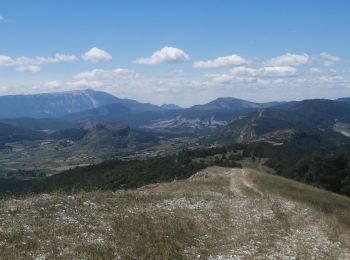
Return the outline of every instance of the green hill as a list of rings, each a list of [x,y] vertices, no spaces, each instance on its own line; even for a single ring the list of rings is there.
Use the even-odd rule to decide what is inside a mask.
[[[0,148],[6,147],[5,146],[5,144],[9,142],[13,142],[27,140],[34,140],[43,139],[46,135],[42,133],[35,131],[14,126],[2,123],[0,123]]]

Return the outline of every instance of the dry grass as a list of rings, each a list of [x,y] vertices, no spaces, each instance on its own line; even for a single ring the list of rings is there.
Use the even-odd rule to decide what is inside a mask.
[[[253,172],[249,175],[252,181],[262,190],[267,190],[273,194],[292,201],[297,202],[301,205],[312,209],[318,216],[319,220],[324,222],[324,227],[329,227],[327,231],[330,236],[336,238],[342,238],[340,241],[350,247],[350,200],[348,197],[339,195],[331,192],[315,188],[311,186],[295,181],[276,176],[267,175],[262,172]]]
[[[349,230],[348,221],[350,200],[346,198],[275,176],[268,175],[248,169],[228,169],[217,167],[211,167],[184,181],[149,185],[133,191],[80,193],[73,195],[59,194],[39,195],[18,199],[9,199],[1,201],[0,216],[0,259],[7,259],[170,259],[195,259],[264,258],[316,259],[325,258],[338,259],[350,257],[346,234]]]

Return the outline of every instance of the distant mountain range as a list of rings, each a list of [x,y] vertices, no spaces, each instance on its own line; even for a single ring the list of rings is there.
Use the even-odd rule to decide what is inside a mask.
[[[310,133],[330,139],[350,142],[350,103],[341,101],[337,101],[322,99],[315,99],[313,100],[306,100],[294,103],[286,107],[273,107],[261,109],[246,115],[233,121],[213,134],[217,141],[225,143],[230,142],[243,142],[247,143],[262,141],[271,143],[278,145],[299,131]]]
[[[266,165],[273,168],[278,173],[328,188],[333,191],[349,194],[344,191],[348,186],[343,163],[337,172],[336,183],[332,187],[328,187],[329,181],[318,177],[323,175],[328,178],[332,168],[325,173],[319,174],[324,167],[322,163],[325,156],[331,158],[328,164],[337,168],[339,164],[334,155],[343,154],[343,161],[348,162],[350,145],[350,98],[342,98],[337,100],[317,99],[300,101],[257,103],[234,98],[218,98],[208,103],[187,108],[181,108],[171,104],[159,106],[128,99],[121,99],[103,92],[86,90],[70,92],[24,96],[0,97],[0,108],[8,104],[6,110],[0,112],[10,118],[0,118],[0,153],[2,160],[0,171],[0,176],[18,176],[22,178],[37,176],[32,174],[54,174],[68,169],[90,165],[115,158],[124,160],[135,159],[144,159],[179,152],[187,148],[192,152],[199,148],[222,149],[232,149],[223,157],[209,157],[217,162],[240,158],[261,158],[268,159]],[[312,170],[318,155],[321,160],[316,171]],[[15,99],[17,107],[9,103],[9,99]],[[27,111],[22,109],[20,102],[26,107]],[[30,110],[30,105],[35,106],[34,110]],[[304,177],[300,172],[307,172]],[[208,150],[199,154],[207,154]]]
[[[20,95],[0,96],[0,118],[7,118],[30,117],[36,118],[53,117],[59,117],[71,113],[82,111],[101,106],[118,102],[120,99],[104,92],[101,92],[88,89],[89,90],[77,91],[73,91],[54,93],[49,93],[29,95]]]
[[[302,101],[257,103],[230,97],[218,98],[206,104],[196,105],[189,108],[182,108],[173,104],[165,104],[160,106],[149,103],[144,103],[129,99],[122,99],[104,92],[88,89],[74,91],[28,95],[0,96],[0,122],[23,129],[46,131],[50,132],[70,128],[84,128],[86,124],[97,123],[119,123],[127,125],[133,128],[140,128],[148,131],[170,133],[196,133],[201,134],[210,132],[231,122],[251,113],[249,116],[239,120],[235,124],[242,124],[246,121],[253,120],[248,118],[264,114],[263,121],[271,120],[270,126],[278,126],[284,129],[286,125],[296,124],[301,117],[305,121],[311,122],[317,118],[319,113],[330,114],[328,103],[336,104],[343,107],[350,102],[350,98],[342,98],[335,101],[326,100],[310,101]],[[344,132],[344,125],[339,124],[334,127],[340,131]],[[310,120],[304,118],[314,110],[315,114],[310,115]],[[322,104],[313,108],[311,104]],[[336,114],[343,109],[335,109]],[[308,108],[301,108],[307,103]],[[320,129],[323,123],[319,121]],[[269,113],[274,115],[268,117]],[[258,121],[263,119],[258,117]],[[266,121],[263,125],[267,125]]]
[[[0,118],[17,118],[22,117],[41,118],[60,117],[69,114],[83,111],[99,107],[110,104],[119,103],[134,111],[140,111],[149,110],[149,111],[162,109],[163,108],[149,103],[143,103],[129,99],[121,99],[104,92],[88,89],[86,90],[79,90],[63,92],[28,95],[18,95],[0,96]],[[176,105],[165,105],[163,109],[178,108]]]
[[[166,104],[159,106],[149,103],[144,103],[129,99],[121,99],[105,92],[97,91],[90,89],[80,90],[52,93],[48,93],[27,95],[18,95],[0,96],[0,118],[45,118],[62,117],[73,113],[77,113],[117,103],[125,107],[123,109],[120,105],[121,112],[125,112],[125,108],[133,112],[157,111],[176,110],[184,110],[180,107],[173,104]],[[283,102],[261,103],[256,103],[233,98],[219,98],[209,103],[202,105],[196,105],[190,108],[190,110],[234,110],[251,109],[274,106]]]
[[[181,108],[175,105],[169,104],[160,106],[156,106],[151,104],[137,103],[131,103],[120,102],[103,106],[80,112],[67,115],[63,119],[73,122],[83,124],[89,122],[97,122],[101,123],[110,122],[119,122],[133,127],[146,129],[151,131],[172,132],[206,132],[221,126],[225,125],[237,117],[256,110],[262,108],[287,104],[287,102],[256,103],[234,98],[219,98],[209,103],[201,105],[196,105],[189,108]]]
[[[226,97],[224,98],[218,98],[206,104],[202,105],[195,105],[191,107],[192,109],[199,110],[218,110],[218,109],[222,110],[253,109],[260,108],[264,108],[268,107],[275,106],[286,103],[287,102],[276,102],[260,103],[256,103],[240,99],[230,97]]]

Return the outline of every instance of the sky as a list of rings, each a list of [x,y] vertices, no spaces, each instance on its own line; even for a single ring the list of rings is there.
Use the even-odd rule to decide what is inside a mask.
[[[54,92],[89,88],[108,92],[119,97],[160,104],[172,103],[184,106],[208,102],[218,97],[234,97],[259,102],[279,100],[297,100],[315,98],[336,98],[350,95],[350,1],[344,0],[254,0],[150,0],[146,1],[136,0],[34,0],[0,0],[0,95]]]

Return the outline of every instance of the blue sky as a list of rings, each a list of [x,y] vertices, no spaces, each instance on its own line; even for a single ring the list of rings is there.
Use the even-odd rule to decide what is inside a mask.
[[[0,94],[36,93],[91,88],[107,91],[115,95],[156,103],[175,103],[186,106],[196,103],[203,103],[220,96],[232,96],[257,101],[285,100],[311,98],[333,98],[350,95],[350,28],[350,1],[273,0],[257,1],[208,0],[146,1],[127,0],[123,1],[91,0],[41,0],[31,1],[1,0],[0,8]]]

